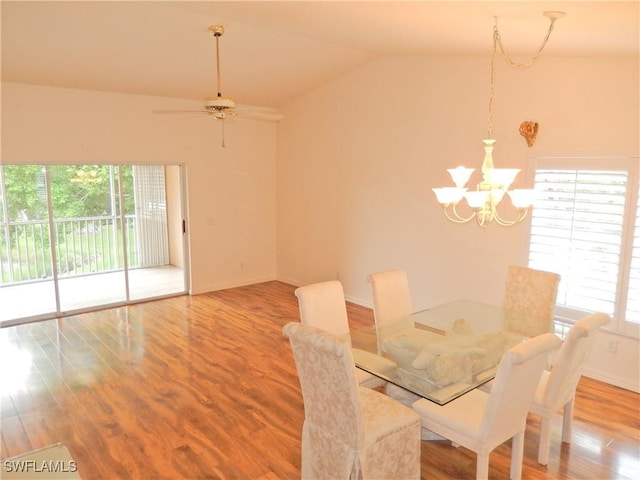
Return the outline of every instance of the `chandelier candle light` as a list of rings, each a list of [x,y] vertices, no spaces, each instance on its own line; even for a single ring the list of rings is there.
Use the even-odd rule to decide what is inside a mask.
[[[534,189],[508,189],[521,169],[503,169],[494,167],[492,154],[496,140],[491,138],[492,134],[492,124],[494,89],[495,58],[498,46],[508,64],[513,68],[522,69],[529,67],[537,61],[549,38],[557,19],[564,16],[564,12],[548,11],[543,14],[550,19],[550,24],[546,35],[536,54],[527,63],[515,63],[506,53],[497,26],[497,17],[495,20],[493,36],[493,47],[491,57],[490,91],[489,100],[488,129],[487,139],[483,140],[485,153],[481,169],[483,180],[477,185],[475,190],[470,191],[465,187],[475,169],[461,166],[447,170],[451,176],[455,187],[432,188],[439,202],[442,206],[445,216],[451,221],[457,223],[467,223],[475,218],[478,225],[483,227],[492,222],[502,226],[510,226],[519,223],[526,217],[535,197]],[[512,220],[506,220],[499,215],[497,208],[506,193],[510,198],[512,204],[516,211],[516,218]],[[472,211],[469,217],[461,216],[457,210],[457,205],[464,198]]]

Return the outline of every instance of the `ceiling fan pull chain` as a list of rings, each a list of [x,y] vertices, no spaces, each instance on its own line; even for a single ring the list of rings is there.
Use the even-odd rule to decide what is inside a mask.
[[[226,147],[225,142],[225,123],[224,118],[219,122],[221,123],[222,141],[221,145],[223,149],[224,148]]]

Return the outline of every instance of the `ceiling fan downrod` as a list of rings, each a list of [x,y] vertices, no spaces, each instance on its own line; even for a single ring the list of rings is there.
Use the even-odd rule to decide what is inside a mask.
[[[224,34],[225,30],[223,25],[214,24],[209,27],[209,31],[213,34],[216,40],[216,60],[217,82],[217,97],[221,99],[222,98],[221,89],[221,80],[220,63],[219,42],[219,38]]]

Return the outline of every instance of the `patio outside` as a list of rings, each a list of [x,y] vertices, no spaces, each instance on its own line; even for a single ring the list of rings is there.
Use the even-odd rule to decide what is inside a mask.
[[[47,167],[40,165],[7,165],[0,167],[0,321],[31,315],[60,310],[61,312],[103,304],[120,303],[128,300],[185,291],[183,269],[170,266],[163,166],[64,165]],[[42,307],[32,311],[28,298],[37,298]],[[60,304],[56,304],[56,280]],[[143,270],[153,271],[156,275],[143,274]]]

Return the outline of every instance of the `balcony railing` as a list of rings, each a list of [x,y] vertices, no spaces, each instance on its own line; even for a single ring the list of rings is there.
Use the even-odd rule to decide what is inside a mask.
[[[53,277],[51,249],[53,243],[58,277],[77,276],[123,269],[125,264],[123,238],[127,238],[127,262],[130,269],[138,266],[136,220],[135,215],[126,215],[124,225],[126,235],[122,235],[122,224],[117,217],[88,217],[68,219],[57,219],[53,221],[53,239],[50,238],[49,221],[39,221],[10,222],[0,226],[0,285],[49,279]]]

